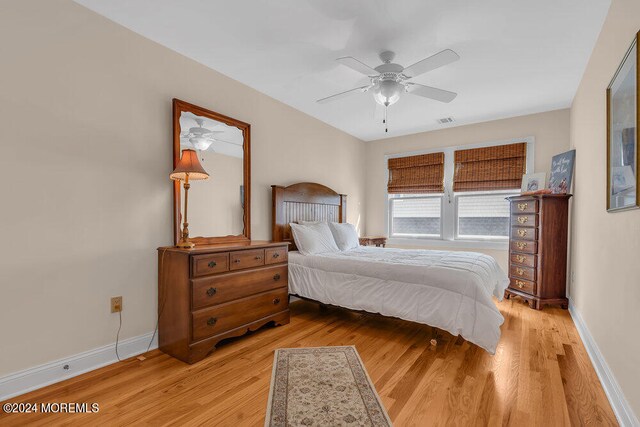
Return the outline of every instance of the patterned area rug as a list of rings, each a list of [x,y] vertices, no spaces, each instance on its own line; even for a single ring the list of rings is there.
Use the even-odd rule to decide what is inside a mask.
[[[337,346],[331,347],[277,349],[275,353],[269,400],[265,422],[267,427],[297,426],[391,426],[391,422],[382,404],[354,346]]]

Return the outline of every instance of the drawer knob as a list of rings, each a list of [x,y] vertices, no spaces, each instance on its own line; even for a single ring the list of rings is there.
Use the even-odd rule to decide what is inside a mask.
[[[255,260],[260,260],[263,258],[260,256],[255,256]]]
[[[522,276],[523,274],[524,276],[524,270],[521,268],[516,268],[516,270],[517,274]]]
[[[521,250],[527,247],[527,243],[523,242],[516,242],[517,247]]]
[[[210,326],[214,326],[217,322],[217,318],[213,317],[212,317],[207,320],[207,325]]]
[[[274,275],[273,278],[274,281],[278,281],[281,278],[280,273],[279,275],[278,273]]]
[[[239,263],[242,261],[239,259],[235,259],[234,261],[235,263]]]
[[[525,283],[521,281],[517,280],[516,281],[516,285],[520,288],[522,289],[524,287]]]
[[[273,304],[276,305],[280,303],[280,298],[276,297],[275,299],[274,297]]]
[[[520,237],[525,237],[527,234],[527,230],[523,229],[518,229],[518,232],[517,232]]]
[[[214,261],[212,261],[208,263],[208,267],[212,268],[216,267],[217,263]]]
[[[217,289],[212,287],[206,291],[206,293],[209,297],[213,297],[217,292]]]
[[[520,211],[525,211],[528,207],[528,203],[518,203],[518,205],[517,206]]]
[[[523,224],[527,223],[528,219],[528,217],[524,216],[519,216],[517,219],[518,223]]]
[[[516,258],[517,262],[524,263],[526,261],[526,257],[521,255],[516,255]]]
[[[276,253],[273,254],[273,258],[277,258],[281,255],[280,254],[276,252]]]

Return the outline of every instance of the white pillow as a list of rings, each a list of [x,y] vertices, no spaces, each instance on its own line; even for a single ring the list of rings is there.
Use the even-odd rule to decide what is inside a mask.
[[[339,223],[331,222],[329,225],[331,231],[334,239],[337,245],[341,251],[344,251],[356,248],[359,246],[359,241],[358,234],[355,228],[355,226],[349,223]]]
[[[298,221],[297,223],[301,225],[307,226],[312,225],[314,225],[322,223],[328,223],[325,221]]]
[[[340,251],[334,240],[332,233],[327,223],[324,222],[311,225],[304,225],[292,223],[290,224],[295,243],[300,253],[307,255],[319,254]]]

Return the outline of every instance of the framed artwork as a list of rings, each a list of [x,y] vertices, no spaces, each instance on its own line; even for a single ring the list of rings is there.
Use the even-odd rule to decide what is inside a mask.
[[[521,190],[522,193],[535,192],[545,189],[546,185],[546,173],[533,173],[523,175]]]
[[[569,193],[571,186],[576,152],[575,150],[571,150],[557,155],[552,158],[549,185],[551,192],[555,194],[565,194]]]
[[[639,67],[637,47],[640,33],[638,33],[617,70],[607,90],[607,211],[612,212],[639,207],[640,191],[637,168],[640,162],[637,130],[639,114],[638,72]]]

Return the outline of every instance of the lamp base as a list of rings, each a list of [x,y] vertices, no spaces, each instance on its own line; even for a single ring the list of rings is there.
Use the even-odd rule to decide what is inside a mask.
[[[195,245],[194,243],[187,240],[183,240],[181,239],[176,246],[176,247],[181,248],[188,249],[192,249],[196,246]]]

